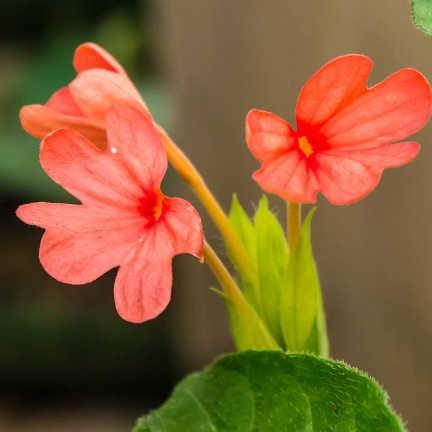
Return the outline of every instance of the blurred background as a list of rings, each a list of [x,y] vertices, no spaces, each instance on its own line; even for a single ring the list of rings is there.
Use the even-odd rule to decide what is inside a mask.
[[[42,102],[74,76],[71,63],[74,46],[89,39],[104,45],[125,65],[157,118],[198,165],[226,209],[234,190],[251,213],[261,193],[249,176],[257,166],[243,143],[244,114],[252,107],[267,109],[292,120],[296,97],[304,81],[323,63],[335,56],[350,52],[368,53],[375,61],[372,84],[401,67],[417,67],[431,80],[432,41],[412,26],[408,0],[309,0],[297,1],[275,0],[186,0],[174,2],[167,0],[76,0],[72,3],[43,0],[1,0],[0,7],[0,191],[2,200],[0,266],[0,430],[43,432],[129,431],[136,417],[161,404],[180,377],[209,363],[216,355],[233,350],[222,300],[208,289],[214,282],[206,269],[187,256],[176,258],[173,300],[164,315],[141,327],[123,322],[114,311],[112,289],[115,271],[87,286],[67,286],[53,280],[41,269],[36,255],[42,231],[22,225],[13,214],[20,202],[68,200],[66,194],[46,177],[39,167],[37,142],[22,132],[16,115],[23,104]],[[313,227],[314,248],[324,292],[333,357],[344,360],[374,376],[388,391],[393,405],[414,432],[431,432],[432,334],[432,196],[429,186],[432,182],[431,124],[415,137],[424,145],[419,159],[403,169],[386,172],[379,188],[365,200],[350,207],[333,207],[320,199]],[[200,206],[172,172],[164,185],[169,194],[183,195]],[[206,233],[217,250],[223,255],[222,243],[206,220]],[[284,218],[282,202],[272,198],[272,208]]]

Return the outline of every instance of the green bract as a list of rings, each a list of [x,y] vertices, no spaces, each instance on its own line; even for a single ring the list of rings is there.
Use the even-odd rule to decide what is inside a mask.
[[[432,0],[412,0],[412,13],[414,22],[416,26],[429,35],[432,35]]]
[[[281,306],[280,319],[287,348],[293,351],[305,351],[320,354],[324,356],[328,356],[328,344],[325,326],[325,320],[321,296],[320,284],[316,266],[312,253],[310,232],[312,217],[316,209],[312,209],[307,216],[302,227],[299,244],[289,260],[287,275],[287,290],[281,297]]]
[[[230,219],[233,226],[248,253],[252,267],[250,274],[238,273],[244,295],[272,336],[279,349],[295,352],[305,351],[326,356],[328,351],[319,280],[310,243],[310,228],[314,209],[309,213],[302,228],[298,246],[295,251],[290,252],[284,232],[277,218],[269,208],[267,197],[261,199],[253,220],[249,218],[236,197],[234,195],[230,213]],[[271,347],[262,344],[258,341],[245,341],[241,334],[250,333],[247,328],[241,330],[242,322],[249,328],[249,322],[239,317],[240,313],[234,305],[229,305],[231,321],[235,342],[239,350],[250,349],[267,349]]]
[[[162,407],[139,420],[133,432],[301,432],[400,432],[404,430],[401,422],[388,405],[386,394],[375,382],[364,374],[342,363],[323,359],[304,354],[290,355],[274,351],[248,352],[225,356],[201,373],[190,375],[179,384],[170,398]]]

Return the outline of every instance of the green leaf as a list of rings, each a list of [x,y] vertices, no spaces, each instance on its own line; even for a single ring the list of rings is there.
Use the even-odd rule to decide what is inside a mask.
[[[239,274],[244,295],[270,333],[280,348],[292,352],[308,352],[328,357],[328,344],[325,319],[317,270],[311,247],[310,232],[313,209],[307,216],[301,230],[298,247],[291,254],[284,231],[275,215],[269,208],[267,197],[262,197],[252,222],[234,195],[230,213],[230,221],[245,247],[257,277],[252,284],[248,275]],[[250,327],[247,319],[236,319],[236,311],[231,307],[230,314],[236,345],[239,349],[258,349],[259,345],[248,346],[242,335],[248,335],[248,340],[253,340],[250,328],[240,328],[244,325]]]
[[[428,35],[432,35],[432,0],[412,0],[412,13],[414,24],[420,29]]]
[[[289,259],[289,250],[285,234],[276,216],[270,211],[267,198],[263,196],[260,201],[259,205],[254,217],[256,238],[258,278],[259,290],[261,294],[262,304],[262,313],[265,321],[268,325],[275,338],[283,345],[283,339],[280,321],[281,307],[281,298],[285,293],[288,275],[287,274]]]
[[[234,194],[232,200],[229,217],[230,221],[240,240],[243,244],[247,253],[254,272],[257,273],[256,238],[255,229],[251,221],[239,201],[236,194]],[[256,283],[251,283],[249,275],[240,274],[243,290],[247,299],[256,310],[261,310],[261,296],[258,284]],[[230,256],[230,252],[228,249],[228,253]],[[234,260],[230,260],[234,263]]]
[[[243,296],[244,301],[238,301],[234,302],[229,299],[226,300],[233,338],[238,351],[244,351],[249,349],[260,350],[279,350],[280,347],[256,311],[247,301]]]
[[[312,217],[316,209],[312,209],[306,217],[301,230],[298,246],[291,255],[288,271],[287,293],[281,297],[281,311],[280,318],[286,346],[291,351],[307,351],[326,356],[328,349],[327,344],[319,278],[312,252],[310,234]]]
[[[222,358],[203,372],[189,376],[178,385],[169,399],[162,407],[139,420],[132,432],[284,432],[400,432],[404,430],[401,422],[388,405],[386,394],[372,379],[343,363],[322,359],[306,354],[289,355],[279,352],[250,351]]]
[[[256,256],[255,252],[256,248],[256,243],[254,226],[243,208],[240,203],[236,194],[233,194],[230,211],[229,217],[230,221],[238,235],[240,239],[244,245],[252,261],[256,262]]]
[[[230,212],[230,220],[234,229],[245,247],[254,271],[257,276],[251,283],[250,275],[239,274],[243,292],[247,300],[254,309],[276,342],[279,348],[285,348],[280,321],[280,300],[281,294],[284,290],[287,278],[287,268],[289,260],[289,251],[284,232],[277,218],[271,211],[266,196],[262,197],[252,222],[234,194]],[[247,320],[236,320],[235,310],[230,310],[230,316],[237,335],[247,334],[251,333],[250,325]],[[239,347],[239,341],[243,349],[258,349],[258,345],[250,346],[235,337],[237,347]],[[241,330],[242,322],[247,326]]]
[[[240,352],[249,349],[280,349],[279,345],[269,330],[258,312],[261,308],[261,300],[258,283],[250,283],[250,275],[240,275],[244,295],[243,299],[227,299],[226,302],[230,319],[231,330],[236,347]],[[256,251],[256,241],[255,228],[234,193],[229,217],[233,227],[244,245],[255,273],[256,271],[257,262]]]

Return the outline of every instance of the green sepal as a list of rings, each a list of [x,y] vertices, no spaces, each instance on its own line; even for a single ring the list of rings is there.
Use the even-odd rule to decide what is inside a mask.
[[[403,432],[404,428],[401,421],[389,406],[387,395],[373,379],[341,362],[326,360],[307,354],[286,354],[281,352],[249,351],[223,357],[202,372],[188,376],[178,385],[167,402],[138,421],[132,432],[243,432],[247,431],[268,432],[283,431],[298,432]]]
[[[268,349],[280,349],[280,345],[276,341],[260,314],[262,302],[258,283],[255,276],[251,281],[250,273],[246,275],[239,273],[244,299],[227,299],[226,303],[230,320],[231,329],[234,342],[238,351],[243,351],[249,349],[263,350]],[[256,245],[256,235],[254,226],[239,202],[237,197],[234,193],[229,217],[232,225],[244,246],[252,266],[252,272],[256,275],[257,268]],[[228,254],[230,257],[230,252],[228,248]]]
[[[280,350],[281,348],[261,318],[244,297],[244,301],[240,301],[234,302],[229,299],[226,301],[233,339],[236,347],[239,352],[251,349],[256,350]]]
[[[281,298],[285,292],[288,275],[287,273],[289,260],[289,249],[284,231],[275,215],[269,208],[267,197],[263,196],[260,201],[259,205],[254,217],[256,240],[256,248],[258,284],[262,299],[261,308],[261,312],[272,333],[283,347],[283,339],[282,330],[280,322],[281,304]]]
[[[411,5],[412,11],[412,15],[415,26],[417,27],[425,33],[432,36],[432,0],[412,0]]]
[[[305,351],[326,356],[328,355],[328,344],[325,326],[325,320],[322,302],[320,283],[311,245],[311,221],[316,209],[314,208],[309,211],[302,226],[298,245],[291,254],[287,274],[286,292],[281,297],[281,307],[280,320],[286,346],[290,352],[298,352]]]
[[[233,195],[229,216],[229,219],[240,240],[244,246],[252,267],[252,272],[256,275],[257,273],[256,238],[255,228],[239,201],[236,194]],[[255,277],[252,282],[250,276],[243,274],[238,270],[243,291],[247,299],[256,310],[261,311],[261,294]],[[230,249],[227,254],[231,257]],[[231,260],[235,266],[235,260],[231,259]]]
[[[234,194],[229,217],[233,227],[245,247],[252,266],[252,271],[255,276],[252,280],[249,274],[244,274],[238,269],[242,289],[246,299],[255,310],[281,349],[285,348],[279,319],[280,311],[280,296],[287,278],[286,274],[289,258],[289,250],[284,232],[277,218],[269,208],[267,197],[263,196],[260,201],[253,220],[250,219]]]
[[[292,352],[308,352],[328,357],[328,344],[324,312],[318,275],[312,252],[310,234],[312,217],[315,209],[311,210],[304,221],[299,238],[299,243],[294,252],[290,252],[285,234],[275,214],[269,208],[268,199],[262,196],[252,221],[248,216],[236,197],[234,195],[230,213],[230,220],[248,254],[255,277],[252,283],[250,277],[239,272],[241,286],[246,300],[253,308],[280,348]],[[239,337],[235,337],[237,347],[257,349],[257,346],[248,346],[247,342],[241,340],[242,334],[249,334],[250,329],[241,330],[242,322],[248,323],[244,320],[235,320],[235,310],[230,310],[231,323],[236,323],[234,329]]]

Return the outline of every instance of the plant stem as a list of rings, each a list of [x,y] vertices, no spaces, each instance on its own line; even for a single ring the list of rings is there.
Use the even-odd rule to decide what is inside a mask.
[[[244,317],[242,326],[247,326],[248,329],[253,328],[254,332],[240,343],[233,331],[233,338],[237,346],[238,350],[251,349],[281,349],[256,311],[248,302],[235,281],[213,249],[206,241],[204,241],[203,252],[205,261],[209,266],[223,290],[227,300],[231,303],[234,308],[238,318]]]
[[[300,235],[301,223],[301,204],[295,202],[291,202],[287,201],[287,230],[288,240],[291,250],[294,251],[297,246],[299,239]]]
[[[212,271],[218,281],[226,296],[235,304],[239,300],[243,301],[244,296],[234,279],[229,272],[214,250],[206,240],[204,240],[203,252],[205,261],[208,265]]]
[[[161,127],[159,128],[170,163],[184,180],[192,189],[200,200],[223,237],[232,255],[239,272],[245,275],[251,275],[251,279],[254,277],[248,256],[244,247],[233,228],[226,214],[206,184],[204,180],[194,165]]]

